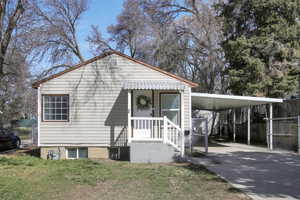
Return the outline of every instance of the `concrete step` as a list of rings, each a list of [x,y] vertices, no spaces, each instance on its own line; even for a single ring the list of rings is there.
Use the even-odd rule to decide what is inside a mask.
[[[130,143],[130,162],[137,163],[167,163],[176,161],[180,155],[180,151],[179,153],[173,146],[167,144],[156,142],[150,142],[152,143],[146,142],[139,142],[137,143]]]

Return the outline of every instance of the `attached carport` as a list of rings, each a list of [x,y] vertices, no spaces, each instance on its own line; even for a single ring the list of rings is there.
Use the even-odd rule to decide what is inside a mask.
[[[251,137],[251,126],[250,122],[251,114],[251,106],[269,104],[269,117],[268,115],[269,123],[269,138],[270,144],[268,149],[273,150],[273,120],[272,122],[273,114],[273,108],[272,103],[282,103],[284,100],[275,98],[257,97],[245,96],[227,95],[219,94],[197,93],[191,93],[191,99],[193,108],[196,108],[201,110],[205,110],[218,112],[226,110],[233,109],[233,140],[235,143],[236,131],[236,125],[235,127],[236,121],[235,108],[247,107],[247,116],[248,120],[247,127],[247,144],[250,145]],[[206,142],[208,135],[206,132]],[[206,144],[206,152],[207,150],[207,142]]]

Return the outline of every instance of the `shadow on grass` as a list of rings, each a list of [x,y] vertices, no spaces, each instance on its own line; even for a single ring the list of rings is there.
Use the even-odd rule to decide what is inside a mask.
[[[40,159],[40,148],[27,148],[29,149],[25,149],[23,153],[27,155],[34,156],[35,157],[39,157]]]
[[[242,191],[240,189],[232,187],[228,188],[228,191],[232,193],[242,193]],[[226,182],[225,179],[224,182]]]
[[[27,155],[36,157],[40,158],[40,148],[36,147],[26,147],[24,148],[16,149],[12,149],[4,151],[0,153],[2,155]]]
[[[209,170],[205,167],[201,165],[198,165],[189,163],[189,164],[184,165],[183,168],[190,170],[197,174],[200,173],[204,173],[211,176],[214,176],[209,178],[211,179],[209,180],[214,181],[220,182],[227,183],[227,181],[223,179],[218,176],[213,172]]]
[[[196,173],[200,173],[200,172],[202,173],[203,172],[214,175],[215,173],[212,172],[205,168],[205,167],[201,165],[189,164],[185,164],[187,165],[183,165],[183,168],[190,170]]]

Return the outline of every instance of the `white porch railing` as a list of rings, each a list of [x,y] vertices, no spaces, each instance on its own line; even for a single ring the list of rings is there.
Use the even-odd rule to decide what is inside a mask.
[[[165,137],[163,141],[171,145],[176,149],[179,151],[183,150],[182,149],[181,147],[182,145],[182,140],[184,139],[182,136],[182,130],[179,126],[175,124],[166,117],[164,117],[164,133],[167,133],[163,135]]]
[[[163,118],[157,117],[152,117],[154,118],[148,117],[131,117],[132,131],[131,137],[131,141],[163,141],[162,124],[163,126]]]
[[[166,117],[130,117],[131,123],[131,132],[129,135],[128,141],[160,141],[164,143],[166,143],[172,146],[183,154],[184,139],[182,130],[179,126],[175,124]]]

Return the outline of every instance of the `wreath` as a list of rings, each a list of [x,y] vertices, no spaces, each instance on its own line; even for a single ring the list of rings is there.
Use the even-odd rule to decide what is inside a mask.
[[[151,99],[148,97],[144,95],[139,95],[141,96],[138,96],[136,100],[137,104],[137,108],[143,110],[144,110],[149,108],[151,104]]]

